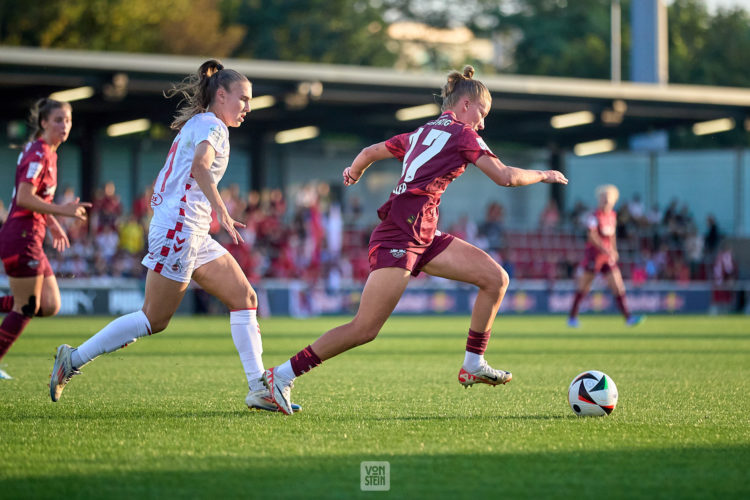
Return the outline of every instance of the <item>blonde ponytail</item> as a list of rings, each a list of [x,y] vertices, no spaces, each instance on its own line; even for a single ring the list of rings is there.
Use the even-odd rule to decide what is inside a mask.
[[[471,65],[466,65],[461,74],[457,71],[452,71],[447,78],[447,83],[442,87],[441,96],[443,98],[442,111],[453,108],[462,96],[466,96],[473,100],[481,97],[490,100],[491,98],[489,91],[482,82],[473,79],[475,71]]]

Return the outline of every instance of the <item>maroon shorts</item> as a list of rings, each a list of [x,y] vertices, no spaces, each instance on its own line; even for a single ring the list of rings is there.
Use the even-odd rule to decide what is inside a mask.
[[[608,255],[600,252],[593,249],[587,248],[583,259],[580,265],[586,272],[600,273],[607,274],[618,268],[617,262],[611,262]]]
[[[7,276],[15,278],[21,278],[32,277],[42,275],[46,277],[53,275],[52,269],[42,247],[42,241],[36,238],[8,238],[0,244],[0,254]]]
[[[409,248],[408,244],[376,243],[371,243],[368,252],[369,258],[370,272],[383,268],[395,267],[409,270],[413,276],[418,276],[422,268],[448,247],[454,236],[446,233],[436,234],[430,246],[423,248]]]

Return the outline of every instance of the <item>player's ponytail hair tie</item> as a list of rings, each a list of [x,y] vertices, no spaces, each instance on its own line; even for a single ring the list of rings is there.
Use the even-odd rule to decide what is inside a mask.
[[[171,125],[173,130],[180,130],[185,123],[196,114],[206,112],[211,104],[219,88],[223,88],[229,93],[231,84],[235,82],[248,81],[245,76],[231,69],[225,69],[222,63],[215,59],[210,59],[201,65],[196,74],[187,77],[180,84],[173,84],[172,88],[164,92],[165,97],[171,98],[176,95],[182,96],[179,109]]]
[[[458,102],[462,96],[467,96],[473,101],[480,97],[491,101],[490,93],[483,83],[473,78],[475,71],[472,65],[466,65],[461,73],[455,70],[450,73],[447,78],[447,83],[442,87],[441,96],[443,100],[442,111],[453,108]]]

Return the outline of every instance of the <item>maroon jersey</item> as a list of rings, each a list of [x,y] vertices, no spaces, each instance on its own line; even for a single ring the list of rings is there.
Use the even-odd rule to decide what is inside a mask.
[[[370,244],[379,242],[404,245],[410,248],[425,248],[431,244],[436,232],[441,196],[449,184],[464,172],[468,163],[474,163],[484,154],[495,157],[478,134],[468,125],[457,120],[453,112],[447,111],[438,118],[427,123],[414,132],[398,135],[385,142],[388,150],[403,163],[402,176],[388,200],[378,211],[381,222],[371,236]]]
[[[11,205],[7,220],[2,229],[4,238],[7,238],[24,233],[44,236],[46,228],[46,215],[23,208],[17,205],[16,196],[21,183],[28,182],[36,188],[36,194],[46,202],[52,203],[57,185],[57,154],[41,139],[40,139],[32,143],[27,144],[23,151],[19,156]]]
[[[604,247],[608,249],[613,249],[613,241],[615,236],[617,219],[616,212],[612,210],[606,213],[599,209],[589,216],[587,223],[589,229],[596,229],[599,237]],[[598,254],[600,250],[587,240],[587,251],[589,248],[596,251]]]

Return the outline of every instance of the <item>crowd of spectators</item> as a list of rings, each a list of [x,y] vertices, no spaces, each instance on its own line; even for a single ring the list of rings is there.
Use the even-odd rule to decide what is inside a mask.
[[[351,197],[344,211],[337,194],[327,183],[312,182],[294,190],[289,201],[279,188],[242,194],[238,185],[232,185],[221,190],[221,195],[232,217],[247,225],[241,231],[245,243],[234,244],[214,219],[210,232],[234,256],[253,284],[269,279],[298,279],[335,288],[347,280],[362,282],[368,275],[367,242],[372,226],[365,221],[359,199]],[[732,280],[738,272],[730,249],[725,245],[715,219],[709,215],[704,234],[700,233],[687,205],[674,200],[663,211],[657,206],[646,208],[638,195],[618,205],[618,247],[623,275],[637,284],[652,280],[673,280],[683,282],[698,280]],[[586,240],[586,219],[592,208],[579,201],[565,214],[552,199],[541,213],[538,229],[529,232],[506,228],[503,205],[496,202],[489,203],[482,221],[463,216],[445,230],[487,251],[516,278],[557,280],[573,278]],[[108,182],[95,193],[90,220],[85,222],[59,217],[69,236],[72,247],[62,255],[49,248],[47,254],[55,271],[62,277],[83,277],[102,276],[142,278],[146,269],[139,264],[146,251],[152,189],[145,188],[129,208],[124,207],[113,182]],[[73,189],[64,189],[58,201],[64,203],[74,198]],[[0,204],[0,224],[7,215],[7,209]]]
[[[637,284],[655,280],[672,280],[680,282],[713,280],[725,282],[737,277],[737,270],[730,246],[725,242],[714,216],[708,215],[706,222],[706,230],[702,235],[687,205],[673,199],[663,212],[656,204],[647,209],[637,194],[632,199],[617,206],[617,243],[623,275]],[[582,260],[588,230],[587,221],[594,207],[577,200],[569,213],[562,213],[554,200],[550,200],[541,213],[537,231],[518,231],[505,228],[503,207],[496,203],[489,204],[484,218],[475,229],[463,226],[464,220],[449,230],[469,236],[469,241],[491,253],[515,277],[555,280],[574,278],[578,263]]]

